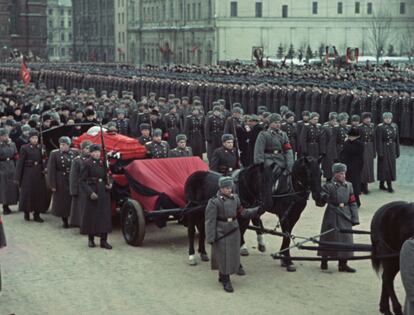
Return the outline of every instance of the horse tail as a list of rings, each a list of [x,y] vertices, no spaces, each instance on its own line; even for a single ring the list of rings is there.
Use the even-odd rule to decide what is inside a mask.
[[[381,264],[381,260],[382,259],[378,258],[378,248],[377,250],[378,243],[374,243],[372,244],[371,255],[371,261],[372,267],[377,275],[379,274],[382,266]]]

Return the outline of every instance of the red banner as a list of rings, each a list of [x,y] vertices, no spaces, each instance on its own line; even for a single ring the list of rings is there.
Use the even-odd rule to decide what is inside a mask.
[[[25,62],[23,61],[21,66],[20,75],[21,79],[26,86],[30,81],[30,73],[27,67]]]

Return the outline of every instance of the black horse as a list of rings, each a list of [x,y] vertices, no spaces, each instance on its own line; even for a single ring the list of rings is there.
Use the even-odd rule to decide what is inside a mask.
[[[382,289],[379,307],[380,312],[387,315],[393,315],[390,309],[389,300],[391,300],[393,310],[396,315],[403,315],[402,309],[395,292],[393,283],[396,275],[400,271],[399,258],[399,253],[404,242],[406,240],[413,236],[414,232],[414,204],[401,201],[395,201],[384,205],[376,211],[371,222],[372,261],[372,265],[377,274],[382,270]]]
[[[272,195],[273,180],[271,169],[260,164],[250,166],[241,170],[236,178],[236,192],[239,196],[243,207],[248,208],[259,206],[263,211],[267,211],[277,215],[279,217],[281,229],[286,235],[283,239],[281,250],[289,248],[290,238],[288,237],[303,211],[306,206],[310,191],[314,200],[318,201],[320,197],[321,187],[321,173],[318,161],[310,157],[303,157],[294,162],[291,175],[294,192],[283,195]],[[200,254],[205,254],[204,235],[204,211],[208,200],[216,194],[218,190],[218,180],[221,175],[217,173],[201,171],[193,174],[188,178],[185,187],[185,193],[189,208],[204,205],[203,211],[196,211],[188,214],[188,226],[189,246],[190,264],[193,258],[194,252],[194,245],[195,225],[200,233],[199,244],[199,249]],[[290,258],[290,254],[289,250],[285,250],[284,254],[286,258],[282,261],[282,265],[286,267],[288,271],[296,271]],[[238,218],[242,238],[249,224],[249,220]]]

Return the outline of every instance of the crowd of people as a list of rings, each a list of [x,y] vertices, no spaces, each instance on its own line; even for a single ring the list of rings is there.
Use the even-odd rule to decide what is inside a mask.
[[[400,154],[400,139],[413,140],[414,90],[409,89],[410,84],[399,70],[390,71],[398,81],[391,90],[377,90],[369,91],[337,85],[322,88],[306,83],[282,85],[226,85],[206,81],[202,83],[149,77],[128,79],[117,77],[51,70],[33,70],[34,83],[25,86],[15,81],[16,69],[2,67],[0,71],[0,143],[0,201],[5,215],[11,213],[10,205],[18,205],[27,221],[31,220],[43,222],[40,214],[47,211],[53,194],[51,213],[61,218],[64,228],[79,227],[82,234],[88,235],[88,247],[95,247],[94,237],[99,235],[101,248],[112,249],[106,238],[112,229],[110,196],[111,184],[101,157],[101,146],[85,141],[81,143],[79,151],[71,148],[72,139],[81,135],[83,123],[104,124],[107,130],[134,138],[146,148],[147,158],[162,158],[186,156],[198,156],[207,160],[210,169],[223,175],[220,181],[220,193],[215,201],[211,200],[205,216],[211,219],[209,212],[215,207],[232,208],[230,220],[238,209],[238,201],[229,188],[232,184],[231,175],[235,170],[262,162],[271,169],[274,182],[289,176],[294,160],[303,157],[311,157],[319,161],[327,183],[324,187],[324,192],[330,215],[326,215],[322,226],[332,226],[342,211],[347,213],[345,226],[359,224],[355,211],[361,204],[360,194],[369,194],[368,184],[374,183],[374,159],[378,159],[377,179],[381,190],[395,192],[391,182],[396,181],[396,161]],[[59,146],[47,156],[40,143],[41,132],[60,125],[72,126],[71,131],[59,139]],[[219,267],[220,281],[227,292],[233,291],[228,275],[240,269],[239,261],[235,260],[234,266]],[[214,243],[213,224],[206,221],[206,238]],[[345,256],[340,262],[339,271],[356,272],[347,265]],[[387,82],[375,76],[373,82]],[[327,269],[327,262],[322,261],[321,269]],[[333,215],[329,211],[329,207],[336,209]]]

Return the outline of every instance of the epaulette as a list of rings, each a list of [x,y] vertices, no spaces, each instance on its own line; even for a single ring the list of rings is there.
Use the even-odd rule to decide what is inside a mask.
[[[148,145],[152,143],[152,141],[149,141],[144,144],[147,145]]]
[[[58,152],[59,150],[60,149],[55,149],[50,152],[51,153]]]
[[[383,124],[384,123],[379,123],[378,126],[382,126]]]
[[[317,123],[317,126],[320,127],[322,125],[319,123]]]

